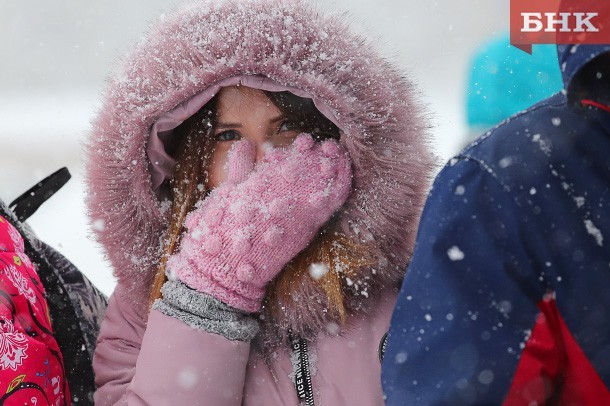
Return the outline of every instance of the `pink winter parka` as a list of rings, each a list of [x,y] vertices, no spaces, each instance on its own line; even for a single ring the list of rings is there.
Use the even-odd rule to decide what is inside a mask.
[[[125,59],[125,63],[110,82],[88,141],[88,205],[96,236],[113,264],[118,285],[110,300],[94,358],[97,389],[96,404],[163,405],[383,405],[380,375],[380,357],[395,297],[411,255],[418,219],[432,169],[425,122],[411,83],[376,52],[363,37],[353,34],[342,16],[324,15],[303,2],[291,0],[196,2],[160,19]],[[342,275],[342,292],[347,311],[347,322],[341,326],[328,316],[319,287],[306,272],[292,296],[299,299],[283,307],[283,316],[274,318],[265,306],[258,315],[247,315],[258,325],[259,333],[254,339],[229,338],[149,307],[149,295],[161,253],[161,246],[168,223],[168,206],[163,189],[175,163],[171,155],[172,131],[205,104],[221,87],[240,84],[267,91],[290,91],[299,96],[311,98],[319,110],[341,130],[340,144],[348,151],[352,165],[352,192],[333,220],[339,232],[368,248],[377,264],[348,278]],[[197,302],[182,298],[187,308]]]

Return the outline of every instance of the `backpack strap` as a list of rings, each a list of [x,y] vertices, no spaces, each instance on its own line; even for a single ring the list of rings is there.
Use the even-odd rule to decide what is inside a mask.
[[[14,212],[20,222],[24,222],[47,200],[69,181],[71,175],[65,166],[52,174],[46,177],[9,204],[9,208]]]

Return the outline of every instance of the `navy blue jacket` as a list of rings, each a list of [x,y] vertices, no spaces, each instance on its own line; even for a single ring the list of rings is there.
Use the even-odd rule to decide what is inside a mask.
[[[559,46],[559,57],[566,90],[511,118],[483,136],[452,159],[437,176],[423,212],[412,262],[409,267],[393,314],[382,372],[382,379],[387,405],[504,404],[610,404],[610,228],[610,112],[594,107],[584,107],[573,91],[575,80],[587,62],[610,50],[610,45]],[[604,71],[606,81],[610,81],[610,71]]]

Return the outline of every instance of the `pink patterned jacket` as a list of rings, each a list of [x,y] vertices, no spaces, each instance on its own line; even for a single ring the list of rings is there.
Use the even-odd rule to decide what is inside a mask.
[[[34,406],[53,405],[70,405],[69,389],[65,377],[63,358],[53,334],[48,306],[45,297],[45,291],[32,263],[24,251],[24,241],[18,231],[4,218],[0,216],[0,404],[30,405]]]

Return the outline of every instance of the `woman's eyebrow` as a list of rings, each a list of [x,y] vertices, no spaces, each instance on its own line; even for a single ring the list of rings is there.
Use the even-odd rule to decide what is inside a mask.
[[[284,119],[286,117],[282,114],[281,114],[276,117],[270,119],[269,122],[272,123],[276,123]]]
[[[218,129],[227,129],[238,128],[242,126],[240,123],[224,123],[218,122],[215,127]]]
[[[228,123],[218,122],[215,127],[218,129],[230,129],[243,127],[241,123]],[[284,119],[285,118],[283,114],[281,114],[277,116],[270,119],[269,122],[273,124],[278,122]]]

